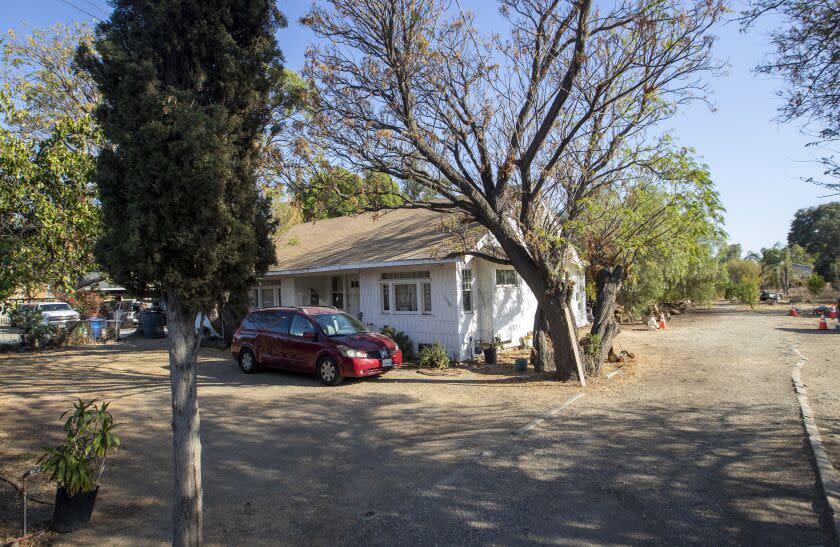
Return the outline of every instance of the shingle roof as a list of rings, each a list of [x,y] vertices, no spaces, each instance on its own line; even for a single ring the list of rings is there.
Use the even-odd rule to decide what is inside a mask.
[[[269,272],[361,265],[377,263],[436,259],[448,253],[444,252],[458,236],[445,228],[456,219],[452,213],[431,211],[423,209],[397,209],[383,212],[354,215],[298,224],[277,241],[277,263],[270,268]]]

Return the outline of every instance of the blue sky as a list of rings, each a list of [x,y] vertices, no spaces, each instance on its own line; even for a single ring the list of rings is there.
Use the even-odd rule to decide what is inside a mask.
[[[764,31],[769,20],[748,34],[741,34],[736,23],[719,25],[714,31],[720,38],[714,53],[729,64],[727,74],[710,80],[716,112],[699,103],[688,106],[667,125],[684,145],[694,147],[708,165],[726,208],[726,228],[732,242],[740,242],[746,250],[758,250],[784,240],[795,210],[829,201],[823,197],[828,191],[800,181],[804,177],[820,175],[819,167],[811,162],[812,153],[804,147],[808,141],[794,125],[781,125],[773,120],[780,102],[775,93],[781,83],[767,77],[754,74],[751,70],[771,48]],[[12,29],[25,34],[27,25],[42,26],[74,21],[93,21],[91,15],[104,18],[109,9],[104,0],[67,0],[72,6],[61,0],[1,0],[0,29]],[[311,33],[296,22],[310,4],[310,0],[278,0],[278,6],[289,18],[289,27],[279,33],[279,38],[289,69],[301,68],[306,47],[312,40]],[[498,15],[495,8],[489,9],[490,0],[461,0],[462,7],[476,10],[480,30],[497,29]],[[736,1],[732,6],[736,11],[744,4]]]

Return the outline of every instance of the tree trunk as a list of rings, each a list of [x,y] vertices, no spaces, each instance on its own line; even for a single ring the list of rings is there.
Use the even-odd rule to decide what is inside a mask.
[[[547,329],[543,330],[542,333],[548,333],[553,354],[554,369],[562,380],[568,380],[576,377],[583,382],[580,358],[580,352],[576,329],[573,317],[568,310],[568,293],[571,289],[570,285],[560,289],[545,292],[539,300],[538,305],[542,312]],[[544,351],[543,356],[549,355]],[[538,335],[535,331],[535,340]]]
[[[612,346],[613,341],[620,331],[620,324],[615,321],[616,301],[624,279],[624,269],[620,266],[616,266],[599,270],[595,277],[597,293],[593,311],[594,319],[590,332],[590,338],[599,338],[600,344],[596,351],[589,352],[586,357],[586,371],[587,375],[597,374],[607,357]]]
[[[550,338],[548,324],[543,313],[541,305],[538,304],[534,319],[533,336],[533,350],[532,354],[534,367],[536,372],[549,371],[556,371],[555,358],[552,344]]]
[[[194,330],[196,312],[184,305],[175,291],[167,291],[166,311],[170,345],[169,349],[172,402],[172,418],[174,462],[173,466],[174,482],[173,545],[179,547],[200,545],[203,519],[202,504],[200,421],[196,383],[197,369],[196,364],[200,338]]]
[[[231,346],[234,331],[238,328],[248,312],[249,304],[249,296],[247,287],[243,287],[241,290],[231,291],[225,301],[220,303],[217,316],[211,321],[211,325],[223,338],[227,346]]]

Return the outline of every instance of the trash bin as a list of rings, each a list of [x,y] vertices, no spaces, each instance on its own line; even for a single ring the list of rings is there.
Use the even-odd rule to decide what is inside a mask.
[[[95,319],[89,319],[91,337],[96,340],[102,339],[103,327],[107,321],[101,319],[95,318]]]
[[[141,316],[141,320],[144,338],[159,338],[165,336],[164,329],[164,325],[163,312],[160,310],[145,310]]]

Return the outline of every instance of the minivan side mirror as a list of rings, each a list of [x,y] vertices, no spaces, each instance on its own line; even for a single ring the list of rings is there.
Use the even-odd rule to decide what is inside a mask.
[[[304,331],[302,334],[302,338],[308,340],[315,340],[317,339],[317,335],[315,331]]]

